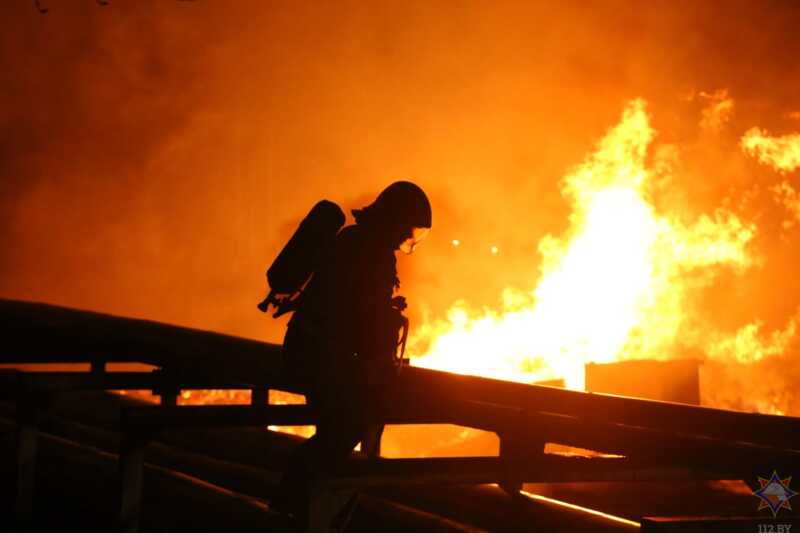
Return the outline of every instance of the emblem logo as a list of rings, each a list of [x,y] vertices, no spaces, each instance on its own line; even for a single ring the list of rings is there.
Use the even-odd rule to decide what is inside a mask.
[[[760,499],[758,510],[769,508],[775,518],[780,509],[792,510],[789,500],[799,493],[789,488],[792,477],[781,478],[774,469],[771,477],[767,479],[758,476],[760,488],[752,493]]]

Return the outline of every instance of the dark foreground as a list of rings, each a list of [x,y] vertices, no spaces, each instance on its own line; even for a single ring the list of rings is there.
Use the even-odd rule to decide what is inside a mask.
[[[347,531],[441,532],[458,531],[531,532],[632,531],[643,515],[757,515],[757,500],[743,483],[682,482],[678,483],[598,483],[526,485],[526,491],[596,509],[627,519],[623,521],[564,507],[551,501],[514,498],[492,485],[383,489],[362,495]],[[290,531],[290,525],[284,517],[270,511],[268,504],[277,476],[291,448],[297,443],[296,438],[263,430],[188,431],[168,432],[148,448],[141,530],[146,532],[187,531]],[[33,531],[49,532],[67,530],[87,532],[110,532],[118,507],[117,451],[119,436],[114,426],[120,402],[132,400],[102,393],[81,393],[62,398],[43,416],[40,427],[43,433],[38,456]],[[14,404],[0,403],[0,479],[12,480]],[[0,517],[10,517],[11,483],[0,483]],[[1,521],[5,531],[12,527],[6,519]]]

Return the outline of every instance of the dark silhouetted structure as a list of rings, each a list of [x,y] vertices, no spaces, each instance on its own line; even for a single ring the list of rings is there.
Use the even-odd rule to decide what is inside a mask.
[[[397,356],[398,339],[405,320],[401,313],[406,304],[403,298],[393,296],[399,285],[396,268],[395,250],[410,253],[431,227],[431,206],[424,192],[413,183],[400,181],[388,186],[370,206],[353,211],[356,223],[341,230],[300,297],[297,309],[289,324],[284,343],[286,371],[307,388],[307,400],[318,416],[316,434],[301,446],[295,454],[284,478],[284,500],[275,504],[298,514],[306,507],[308,478],[336,467],[348,457],[359,441],[363,443],[368,432],[380,431],[382,414],[392,401],[398,366]]]
[[[347,461],[336,471],[315,479],[306,527],[314,533],[327,532],[346,492],[374,487],[405,487],[414,495],[424,486],[496,483],[517,497],[519,483],[625,482],[650,495],[654,487],[642,481],[661,483],[668,487],[681,480],[755,480],[776,470],[789,476],[800,466],[800,418],[745,413],[674,403],[566,390],[409,367],[398,376],[398,396],[385,420],[392,424],[454,424],[497,433],[501,443],[498,457],[399,459],[376,458]],[[173,433],[189,429],[262,428],[268,425],[306,425],[320,422],[308,405],[174,405],[174,398],[183,390],[217,388],[303,392],[282,373],[281,347],[252,340],[137,319],[119,317],[43,304],[0,299],[0,330],[4,343],[0,363],[19,365],[62,362],[89,363],[83,372],[30,372],[23,369],[0,372],[0,395],[16,406],[14,449],[10,458],[17,474],[1,478],[12,493],[13,522],[24,524],[57,510],[40,496],[38,502],[48,513],[33,513],[37,444],[59,428],[40,418],[70,396],[93,421],[97,410],[94,397],[81,395],[88,390],[146,389],[162,396],[162,405],[121,407],[108,412],[110,427],[119,429],[120,443],[97,434],[66,428],[59,435],[80,440],[118,454],[119,474],[118,532],[137,533],[141,517],[157,507],[152,500],[143,506],[143,494],[153,487],[143,479],[147,464],[153,460],[170,469],[187,462],[174,453],[159,460],[147,443],[168,443]],[[234,464],[265,465],[276,450],[265,446],[251,457],[246,446],[231,456],[217,456],[220,446],[197,439],[195,432],[180,440],[203,463],[201,479],[220,474],[225,486],[234,479],[197,454],[228,458],[238,480],[230,487],[254,495],[278,478],[269,471],[242,469]],[[714,526],[705,507],[705,489],[683,531],[711,530]],[[599,456],[562,455],[546,451],[543,443],[553,443],[600,452]],[[593,521],[591,529],[576,528],[560,514],[543,529],[550,531],[599,531],[602,524]],[[108,363],[135,362],[159,366],[155,371],[108,372]],[[492,517],[521,508],[492,497],[489,509]],[[678,522],[642,525],[642,530],[673,531]],[[458,513],[471,511],[477,500],[466,494]],[[540,525],[544,515],[538,511],[530,517]],[[48,406],[47,398],[57,393],[60,401]],[[169,501],[180,507],[177,493]]]

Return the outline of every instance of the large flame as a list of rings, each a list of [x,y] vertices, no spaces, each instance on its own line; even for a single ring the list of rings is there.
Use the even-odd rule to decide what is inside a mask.
[[[755,158],[761,163],[770,167],[780,174],[786,174],[800,168],[800,134],[794,133],[782,136],[772,136],[764,129],[753,127],[745,133],[740,142],[741,149],[748,155]],[[790,216],[783,223],[784,229],[792,229],[800,220],[800,197],[795,186],[785,179],[772,187],[773,197],[778,204],[783,205]]]
[[[540,278],[531,291],[521,292],[509,289],[505,291],[502,311],[484,310],[472,313],[462,301],[454,305],[446,319],[423,325],[410,344],[414,365],[525,382],[562,378],[570,388],[583,388],[583,366],[588,362],[603,362],[632,357],[664,358],[674,353],[679,331],[688,329],[686,299],[693,290],[709,283],[722,267],[744,269],[753,262],[748,247],[756,228],[723,208],[688,221],[676,214],[658,214],[652,199],[658,188],[669,182],[670,163],[665,150],[649,154],[655,135],[642,99],[629,103],[620,121],[598,144],[595,152],[563,179],[563,193],[573,206],[569,231],[561,238],[546,236],[539,245],[542,262]]]
[[[717,330],[696,307],[699,290],[712,284],[720,273],[731,270],[740,273],[757,262],[751,246],[757,228],[725,207],[695,215],[658,207],[657,197],[671,185],[677,154],[675,147],[654,144],[655,135],[643,100],[635,100],[625,108],[621,120],[598,143],[594,152],[562,179],[562,193],[572,207],[569,229],[560,237],[548,235],[539,242],[540,274],[529,290],[505,289],[499,309],[471,309],[465,301],[455,302],[444,319],[429,321],[416,328],[409,344],[412,365],[528,383],[560,379],[573,389],[583,389],[585,363],[639,358],[662,359],[700,353],[713,371],[714,384],[707,396],[709,405],[774,413],[796,412],[797,404],[786,386],[776,386],[769,390],[754,386],[738,365],[759,365],[762,372],[774,373],[782,366],[765,364],[786,353],[796,335],[798,315],[790,317],[784,328],[767,332],[758,318],[731,331]],[[740,140],[742,149],[783,173],[794,168],[795,136],[772,138],[753,128]],[[244,391],[192,391],[183,393],[179,403],[247,403],[250,395]],[[704,112],[705,128],[717,130],[726,124],[733,106],[726,92],[716,92],[711,99],[711,111]],[[792,219],[784,224],[800,222],[800,196],[786,180],[772,188],[777,202],[785,206]],[[270,403],[294,403],[303,399],[272,391]],[[314,431],[310,427],[281,429],[306,436]]]
[[[750,155],[758,158],[761,163],[771,166],[779,172],[790,172],[800,167],[800,134],[791,134],[783,136],[771,136],[767,131],[755,126],[746,133],[741,140],[741,148]]]

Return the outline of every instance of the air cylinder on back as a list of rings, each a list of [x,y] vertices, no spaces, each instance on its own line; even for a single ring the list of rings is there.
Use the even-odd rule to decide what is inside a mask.
[[[318,266],[322,254],[332,243],[338,232],[345,222],[345,215],[339,206],[329,200],[322,200],[315,205],[301,223],[298,228],[267,271],[267,278],[271,293],[258,307],[265,312],[269,303],[276,303],[276,295],[291,295],[301,289]]]

